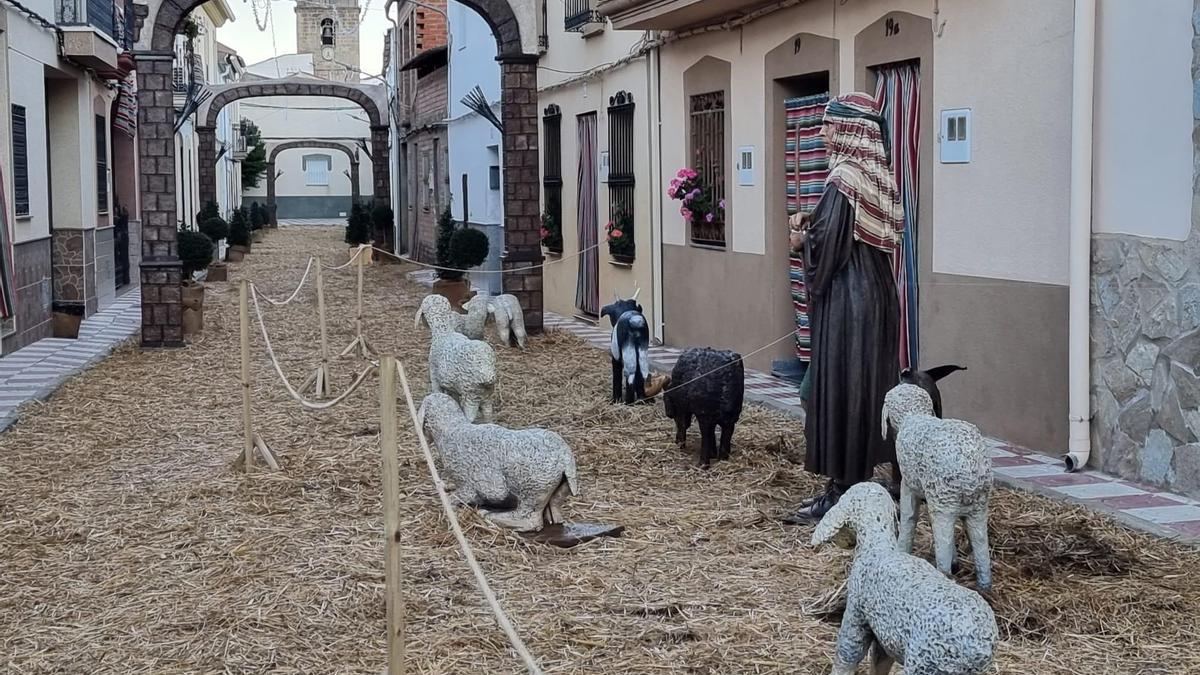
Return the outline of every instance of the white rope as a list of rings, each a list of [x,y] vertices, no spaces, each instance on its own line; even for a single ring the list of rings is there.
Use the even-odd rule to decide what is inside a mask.
[[[355,251],[348,261],[338,266],[329,266],[322,264],[322,269],[330,271],[339,271],[349,266],[355,262],[367,247],[364,244],[355,249]]]
[[[252,282],[250,283],[251,298],[265,346],[266,351],[276,372],[289,394],[304,407],[315,410],[322,410],[330,408],[340,403],[360,387],[366,379],[376,368],[368,367],[364,369],[346,391],[332,400],[317,402],[307,400],[293,387],[282,370],[273,350],[263,319],[261,308],[258,302],[259,292]]]
[[[481,273],[502,274],[518,272],[546,267],[572,259],[599,247],[599,244],[595,244],[579,251],[541,264],[507,270],[460,269],[440,266],[421,262],[372,246],[371,248],[380,253],[400,261],[436,270],[465,273]]]
[[[483,571],[478,563],[457,519],[453,506],[437,469],[422,428],[417,419],[417,413],[402,364],[397,360],[397,369],[399,373],[409,413],[443,510],[447,518],[464,557],[473,574],[477,583],[497,621],[516,652],[520,655],[530,674],[541,675],[542,672],[536,660],[530,653],[509,618],[504,611],[491,588]]]
[[[275,300],[259,292],[255,289],[255,294],[260,296],[269,303],[276,306],[284,306],[295,300],[301,290],[305,284],[313,266],[314,258],[310,256],[307,265],[300,281],[296,288],[286,300],[280,301]]]

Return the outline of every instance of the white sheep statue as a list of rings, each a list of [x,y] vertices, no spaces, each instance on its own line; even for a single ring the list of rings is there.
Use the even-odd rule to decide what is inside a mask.
[[[886,394],[883,406],[883,435],[887,436],[889,421],[896,430],[896,454],[902,474],[900,506],[899,546],[904,553],[912,552],[914,531],[923,501],[930,511],[937,568],[950,576],[955,555],[955,526],[960,519],[964,520],[975,563],[978,588],[984,591],[991,589],[992,579],[987,527],[989,499],[993,482],[991,460],[981,434],[975,426],[966,422],[935,417],[932,398],[923,388],[912,384],[900,384]]]
[[[841,547],[857,546],[847,582],[847,604],[837,639],[833,675],[851,675],[872,646],[872,675],[887,675],[896,661],[903,665],[905,675],[978,675],[989,672],[999,631],[992,610],[979,594],[956,584],[925,561],[898,550],[895,530],[896,512],[893,499],[884,487],[872,481],[853,485],[819,523],[812,537],[813,546],[833,540]]]
[[[429,372],[432,392],[451,394],[457,401],[469,421],[491,422],[494,410],[493,399],[498,377],[497,358],[489,343],[470,339],[455,330],[455,314],[446,298],[439,295],[428,295],[423,301],[416,315],[415,325],[419,326],[423,318],[430,329]]]
[[[484,327],[489,316],[494,318],[498,336],[502,344],[507,346],[511,344],[510,337],[515,338],[518,346],[525,349],[527,336],[524,321],[523,311],[517,298],[509,293],[496,296],[489,296],[485,294],[478,294],[463,304],[463,308],[468,311],[464,321],[464,330],[459,331],[474,339],[483,339]]]
[[[539,530],[545,526],[562,522],[561,506],[566,496],[580,496],[575,458],[567,443],[556,433],[544,429],[511,430],[492,424],[472,424],[449,396],[435,393],[425,398],[418,413],[418,422],[431,436],[439,452],[446,475],[455,485],[454,497],[469,505],[479,508],[485,517],[499,525],[521,531]]]

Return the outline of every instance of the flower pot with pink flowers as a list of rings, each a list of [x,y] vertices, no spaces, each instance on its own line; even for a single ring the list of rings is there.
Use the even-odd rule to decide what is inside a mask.
[[[615,262],[630,264],[634,261],[636,252],[633,229],[634,225],[632,216],[626,209],[618,208],[613,215],[613,220],[606,225],[606,238],[610,255]]]
[[[542,214],[542,225],[540,231],[541,244],[545,248],[547,252],[557,255],[561,255],[563,250],[563,242],[561,224],[557,217],[548,212]]]
[[[725,244],[724,224],[725,212],[725,200],[718,196],[713,186],[708,184],[694,169],[684,168],[679,170],[669,186],[667,196],[671,199],[681,201],[680,214],[691,226],[691,238],[694,243],[721,246]]]

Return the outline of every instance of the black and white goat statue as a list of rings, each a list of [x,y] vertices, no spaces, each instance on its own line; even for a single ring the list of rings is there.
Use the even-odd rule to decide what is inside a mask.
[[[713,459],[729,460],[733,432],[742,411],[744,392],[744,367],[741,355],[732,351],[707,348],[689,348],[680,356],[669,377],[665,378],[664,414],[676,422],[676,442],[681,449],[686,448],[686,434],[694,416],[700,428],[701,448],[696,460],[699,466],[707,467]],[[719,426],[721,430],[720,444],[716,442],[715,429]]]
[[[639,288],[630,299],[623,299],[617,294],[614,302],[602,308],[601,315],[609,318],[613,326],[610,350],[612,361],[612,401],[630,404],[645,398],[645,385],[650,373],[649,354],[649,325],[637,300]]]
[[[943,418],[942,400],[937,382],[954,372],[967,370],[966,367],[955,365],[944,365],[921,371],[914,371],[910,369],[904,369],[900,375],[900,382],[904,384],[911,384],[921,387],[929,394],[933,404],[934,415],[938,418]]]

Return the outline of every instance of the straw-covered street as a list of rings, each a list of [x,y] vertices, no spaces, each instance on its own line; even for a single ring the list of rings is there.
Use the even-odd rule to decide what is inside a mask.
[[[232,266],[231,283],[207,283],[204,333],[183,350],[139,352],[129,345],[32,409],[0,439],[0,652],[7,672],[171,673],[176,672],[381,672],[386,661],[379,425],[376,378],[329,411],[306,412],[283,390],[255,333],[253,406],[255,427],[280,458],[283,470],[243,473],[232,467],[242,443],[236,280],[248,278],[277,300],[291,294],[311,253],[337,265],[348,257],[338,228],[273,230],[243,263]],[[543,426],[563,434],[578,458],[583,495],[567,503],[568,520],[624,524],[625,535],[564,550],[538,545],[488,523],[466,507],[457,511],[477,557],[525,642],[547,672],[662,673],[827,673],[839,618],[837,594],[851,554],[831,546],[809,548],[810,529],[783,526],[777,518],[818,484],[800,467],[802,430],[795,421],[748,405],[735,439],[732,460],[701,471],[672,443],[673,427],[657,406],[624,407],[607,404],[608,356],[570,335],[553,333],[535,338],[526,352],[495,345],[502,364],[498,421],[512,427]],[[990,522],[997,581],[990,596],[1001,634],[995,668],[1002,673],[1200,673],[1198,552],[1126,530],[1112,520],[1028,494],[996,488]],[[512,673],[522,668],[483,602],[443,517],[408,419],[400,417],[404,592],[411,673]],[[365,333],[377,351],[401,358],[420,397],[428,390],[424,364],[428,330],[412,328],[414,310],[426,291],[404,279],[405,265],[374,265],[366,269]],[[263,308],[267,328],[287,376],[298,385],[317,362],[318,337],[312,279],[291,305]],[[331,344],[337,351],[353,338],[354,275],[352,267],[325,275]],[[365,363],[350,358],[334,362],[334,394],[342,391]],[[960,545],[960,582],[973,585],[973,568]],[[931,558],[927,519],[918,532],[918,554]]]

